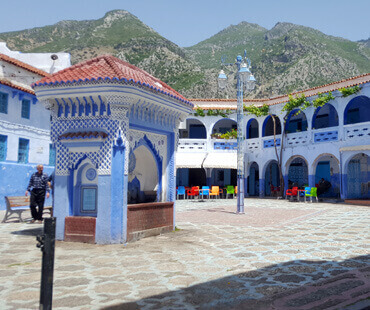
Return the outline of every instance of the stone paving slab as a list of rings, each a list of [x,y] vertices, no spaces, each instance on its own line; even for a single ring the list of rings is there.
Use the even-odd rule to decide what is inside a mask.
[[[370,305],[370,215],[368,207],[321,203],[294,203],[278,200],[245,199],[245,215],[235,215],[236,199],[200,202],[180,201],[176,203],[178,231],[144,239],[124,245],[96,245],[77,243],[57,242],[54,279],[53,309],[348,309],[363,309]],[[0,225],[0,309],[38,309],[41,262],[41,251],[36,248],[35,235],[42,233],[42,224],[5,223]]]

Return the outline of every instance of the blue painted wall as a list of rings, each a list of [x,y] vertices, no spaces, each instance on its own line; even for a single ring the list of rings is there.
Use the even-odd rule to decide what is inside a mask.
[[[4,196],[24,196],[32,173],[36,172],[36,164],[32,165],[27,164],[23,164],[4,162],[0,162],[0,210],[5,210],[6,208]],[[44,172],[50,175],[54,171],[54,167],[48,166],[44,166]],[[50,198],[45,200],[45,206],[52,205],[52,199]]]

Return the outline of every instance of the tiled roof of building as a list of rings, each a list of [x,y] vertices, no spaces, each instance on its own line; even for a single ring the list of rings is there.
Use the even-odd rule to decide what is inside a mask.
[[[28,64],[16,59],[6,55],[0,53],[0,60],[2,60],[9,63],[24,69],[37,74],[41,76],[46,77],[50,75],[50,74],[44,71],[34,67]]]
[[[85,139],[90,139],[105,138],[109,135],[107,133],[99,131],[93,131],[95,132],[89,131],[87,132],[72,132],[66,133],[60,136],[59,137],[60,140],[66,139],[66,140]]]
[[[26,92],[30,94],[35,95],[35,92],[31,89],[26,88],[18,85],[6,79],[0,78],[0,84],[8,86],[18,90]]]
[[[352,87],[356,85],[359,85],[370,82],[370,73],[365,74],[353,77],[332,83],[319,86],[305,90],[297,92],[290,94],[294,96],[298,95],[303,94],[307,97],[315,96],[319,93],[325,93],[347,87]],[[189,99],[195,106],[199,106],[203,109],[236,109],[237,99]],[[253,104],[258,106],[263,104],[272,105],[288,102],[290,93],[285,95],[279,96],[271,98],[261,99],[243,99],[243,103],[247,105]]]
[[[156,78],[145,71],[115,57],[108,55],[104,55],[93,59],[79,63],[42,79],[32,85],[32,87],[46,85],[52,85],[84,82],[100,80],[114,80],[121,81],[125,83],[132,83],[146,87],[159,93],[162,93],[192,106],[193,106],[188,100],[162,81]]]

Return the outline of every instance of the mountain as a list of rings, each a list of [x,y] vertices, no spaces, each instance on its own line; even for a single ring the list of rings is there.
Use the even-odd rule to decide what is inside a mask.
[[[67,52],[71,54],[72,64],[104,54],[111,54],[143,69],[179,90],[186,90],[205,77],[196,64],[186,59],[184,50],[170,41],[164,38],[133,15],[123,10],[115,10],[106,13],[104,17],[98,20],[76,21],[61,21],[54,25],[13,32],[0,33],[0,41],[5,41],[10,49],[26,52]]]
[[[314,29],[289,23],[277,23],[270,31],[255,24],[243,22],[237,25],[229,27],[210,38],[186,49],[187,55],[206,71],[214,67],[212,76],[216,76],[221,67],[221,56],[226,55],[229,62],[233,62],[237,54],[243,55],[244,48],[247,50],[247,55],[252,61],[252,71],[255,76],[259,86],[249,95],[253,97],[268,97],[304,89],[336,81],[360,74],[370,72],[370,49],[363,43],[354,42],[340,38],[326,35]],[[226,92],[229,97],[235,97],[235,87],[230,85]],[[213,89],[213,93],[208,94],[212,97],[224,96]],[[235,84],[235,77],[232,73],[229,79],[230,83]]]
[[[221,57],[226,54],[228,62],[234,62],[236,55],[242,54],[245,49],[252,62],[252,71],[257,80],[257,88],[252,92],[247,94],[248,98],[268,97],[304,89],[328,83],[360,74],[370,72],[370,55],[369,40],[354,42],[340,38],[326,35],[314,29],[289,23],[277,23],[270,31],[258,25],[245,22],[228,27],[210,38],[188,48],[182,48],[163,37],[127,11],[117,10],[106,13],[102,19],[82,21],[62,21],[54,25],[13,32],[0,33],[0,41],[5,41],[10,49],[26,52],[70,52],[73,64],[103,54],[112,54],[145,70],[168,84],[188,98],[236,98],[236,81],[235,74],[229,74],[229,84],[225,93],[218,90],[217,78],[221,65]],[[235,73],[235,68],[231,68]]]

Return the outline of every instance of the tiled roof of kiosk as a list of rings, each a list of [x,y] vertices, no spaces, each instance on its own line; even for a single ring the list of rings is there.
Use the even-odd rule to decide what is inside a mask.
[[[364,84],[370,82],[370,72],[365,74],[353,77],[332,83],[319,86],[305,90],[297,92],[290,94],[294,96],[298,95],[303,94],[307,97],[315,96],[319,93],[324,93],[337,90],[341,88],[347,87],[351,87],[357,85]],[[228,109],[232,110],[237,108],[237,99],[188,99],[194,104],[194,108],[199,107],[206,110],[219,109]],[[264,104],[270,105],[274,105],[290,101],[288,95],[283,95],[275,97],[263,99],[244,99],[243,102],[246,105],[253,105],[260,106]]]
[[[193,104],[165,83],[151,75],[145,71],[117,58],[110,55],[104,55],[79,63],[42,79],[31,86],[53,85],[84,82],[102,80],[114,80],[121,81],[125,83],[132,83],[146,87],[160,93],[167,95],[193,107]]]
[[[11,57],[0,53],[0,60],[5,61],[9,63],[24,69],[42,76],[46,77],[50,75],[50,74],[40,69],[34,67],[28,64]]]

